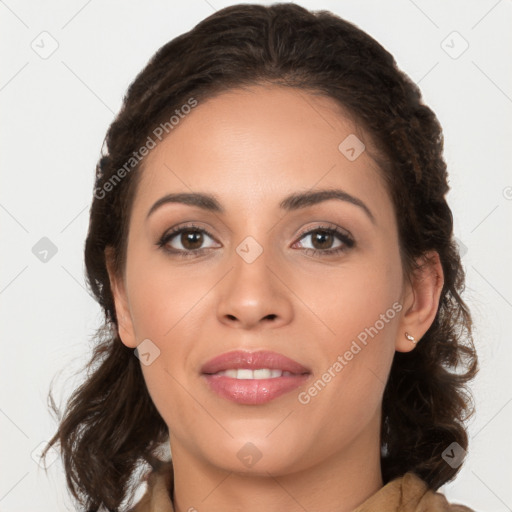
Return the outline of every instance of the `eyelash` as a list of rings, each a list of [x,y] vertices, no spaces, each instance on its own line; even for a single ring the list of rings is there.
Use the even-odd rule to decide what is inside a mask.
[[[323,250],[319,249],[304,248],[303,250],[308,254],[315,256],[319,253],[323,256],[332,256],[340,254],[354,247],[355,241],[348,234],[336,227],[332,227],[323,225],[314,228],[304,232],[299,235],[299,240],[308,235],[318,232],[322,232],[334,235],[344,244],[336,248]],[[186,258],[200,255],[212,248],[206,248],[191,250],[186,250],[168,249],[166,246],[173,238],[185,231],[200,232],[214,239],[213,235],[207,230],[193,224],[178,227],[164,234],[157,243],[156,245],[170,255]]]

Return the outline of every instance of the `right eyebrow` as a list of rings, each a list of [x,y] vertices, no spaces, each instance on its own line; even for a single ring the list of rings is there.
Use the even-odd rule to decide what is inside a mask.
[[[150,209],[147,215],[148,218],[156,210],[165,204],[170,203],[180,203],[201,208],[210,211],[220,213],[224,213],[224,209],[213,195],[198,193],[171,193],[157,200]]]

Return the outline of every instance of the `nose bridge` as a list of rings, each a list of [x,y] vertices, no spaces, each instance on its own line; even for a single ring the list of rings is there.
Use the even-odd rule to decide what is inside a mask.
[[[271,267],[277,263],[272,263],[272,252],[267,241],[264,245],[259,243],[253,236],[247,236],[236,248],[234,253],[231,258],[232,262],[234,275],[233,278],[241,290],[245,290],[249,294],[255,285],[260,288],[260,293],[274,287],[272,276]]]
[[[292,312],[290,298],[286,293],[286,288],[277,277],[279,263],[273,256],[273,252],[270,247],[266,247],[250,234],[236,246],[230,258],[229,265],[232,269],[221,287],[218,308],[219,321],[237,322],[242,326],[248,327],[266,319],[273,320],[274,324],[283,324],[290,320]]]

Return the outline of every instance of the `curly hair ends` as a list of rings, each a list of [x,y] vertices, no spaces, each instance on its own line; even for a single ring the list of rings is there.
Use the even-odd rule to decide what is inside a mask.
[[[107,132],[103,152],[98,164],[85,252],[88,286],[105,313],[105,327],[97,336],[97,346],[88,367],[87,380],[72,394],[58,429],[48,446],[60,443],[69,490],[86,510],[97,510],[102,504],[112,511],[133,499],[132,476],[140,464],[158,465],[157,447],[168,440],[168,429],[149,396],[137,357],[119,341],[114,304],[106,264],[105,249],[113,250],[115,273],[123,273],[131,205],[143,165],[137,163],[111,188],[106,187],[158,125],[188,100],[204,101],[230,89],[255,84],[276,84],[330,97],[361,126],[376,147],[378,160],[396,215],[404,276],[410,276],[430,250],[438,252],[444,273],[444,283],[435,320],[416,349],[408,353],[396,353],[383,397],[381,439],[381,468],[385,483],[412,470],[434,490],[455,477],[458,471],[443,460],[442,452],[454,441],[466,450],[469,441],[464,424],[474,410],[473,398],[466,386],[479,369],[472,337],[471,315],[461,297],[466,279],[454,239],[452,214],[445,198],[448,188],[442,131],[435,114],[424,104],[418,87],[400,70],[391,54],[358,27],[327,11],[311,12],[295,4],[236,5],[222,9],[160,48],[128,88],[121,110]]]

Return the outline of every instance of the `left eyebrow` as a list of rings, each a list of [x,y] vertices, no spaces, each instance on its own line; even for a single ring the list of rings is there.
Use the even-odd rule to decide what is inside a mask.
[[[326,189],[323,190],[295,193],[288,196],[279,203],[280,208],[289,211],[293,211],[311,206],[332,199],[348,202],[361,208],[375,225],[376,223],[375,218],[373,214],[363,201],[356,197],[340,189]],[[205,210],[220,213],[225,213],[225,210],[214,196],[210,194],[198,193],[171,193],[157,200],[150,209],[147,215],[147,218],[156,210],[165,204],[170,203],[179,203],[198,207]]]
[[[376,224],[375,217],[371,211],[362,200],[340,189],[326,189],[311,192],[299,193],[293,194],[287,197],[280,203],[280,207],[287,211],[291,211],[317,204],[324,201],[334,199],[348,202],[359,207],[365,212],[372,222],[374,224]]]

